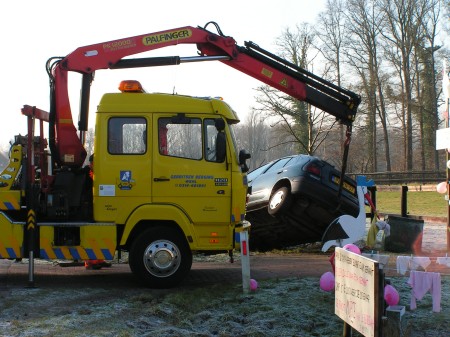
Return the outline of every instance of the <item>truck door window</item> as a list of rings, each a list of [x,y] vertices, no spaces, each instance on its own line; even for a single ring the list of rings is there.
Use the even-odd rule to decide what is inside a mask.
[[[119,117],[115,117],[108,120],[108,152],[111,154],[144,154],[147,150],[147,123],[145,118],[137,117],[129,117],[125,118]]]
[[[207,161],[219,162],[223,162],[225,158],[226,150],[226,142],[223,129],[220,135],[216,124],[216,119],[205,119],[204,123],[205,131],[205,149],[206,157]],[[224,121],[221,125],[223,126]]]
[[[186,119],[186,123],[180,123],[178,120],[176,123],[172,122],[171,118],[160,118],[158,121],[158,141],[159,153],[163,155],[198,160],[202,160],[202,136],[201,119],[197,118],[192,118]]]

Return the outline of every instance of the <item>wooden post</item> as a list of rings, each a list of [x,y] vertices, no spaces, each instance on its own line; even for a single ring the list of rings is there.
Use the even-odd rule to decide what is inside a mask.
[[[407,198],[408,186],[402,186],[401,204],[401,216],[403,217],[407,217]]]
[[[378,319],[378,331],[377,331],[375,336],[379,337],[383,337],[383,318],[385,314],[385,309],[384,290],[386,282],[385,281],[385,276],[384,271],[381,267],[380,269],[378,264]]]
[[[351,337],[352,335],[352,329],[350,325],[351,324],[349,324],[344,321],[343,330],[343,337]]]

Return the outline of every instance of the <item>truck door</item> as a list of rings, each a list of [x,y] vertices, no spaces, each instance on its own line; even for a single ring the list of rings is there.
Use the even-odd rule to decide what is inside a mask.
[[[158,147],[154,149],[153,166],[153,202],[169,203],[181,208],[192,220],[195,225],[229,224],[231,215],[231,169],[226,169],[230,159],[230,144],[226,144],[226,134],[219,137],[216,125],[217,118],[213,116],[192,117],[181,115],[167,117],[167,114],[154,115],[155,119],[153,123],[155,127],[153,143]],[[218,137],[225,148],[225,158],[218,160],[216,153],[216,146]]]
[[[114,116],[105,116],[107,128],[101,129],[97,135],[98,139],[94,156],[94,200],[95,220],[100,221],[114,221],[118,223],[123,223],[132,211],[143,204],[151,202],[151,151],[149,131],[151,127],[151,119],[139,116]]]

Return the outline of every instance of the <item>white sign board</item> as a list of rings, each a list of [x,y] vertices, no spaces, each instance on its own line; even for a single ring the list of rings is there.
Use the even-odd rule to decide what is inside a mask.
[[[335,314],[363,335],[373,337],[378,329],[378,286],[378,262],[346,250],[341,248],[336,248],[335,255]]]
[[[438,129],[436,132],[436,150],[439,150],[446,149],[450,148],[450,128],[446,128],[442,129]]]

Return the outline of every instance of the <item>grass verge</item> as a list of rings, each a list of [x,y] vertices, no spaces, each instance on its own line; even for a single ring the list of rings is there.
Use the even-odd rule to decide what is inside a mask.
[[[440,217],[446,217],[448,210],[448,203],[443,195],[433,191],[414,191],[407,193],[407,214],[414,215]],[[401,209],[402,195],[401,191],[376,191],[376,207],[380,213],[389,214],[401,214]]]

